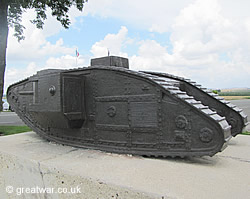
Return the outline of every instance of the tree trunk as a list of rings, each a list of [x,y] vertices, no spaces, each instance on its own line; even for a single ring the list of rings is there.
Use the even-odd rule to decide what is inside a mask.
[[[3,88],[4,84],[4,78],[6,63],[6,50],[7,46],[8,28],[7,18],[8,6],[8,1],[0,1],[0,111],[1,111],[3,107],[2,106]]]

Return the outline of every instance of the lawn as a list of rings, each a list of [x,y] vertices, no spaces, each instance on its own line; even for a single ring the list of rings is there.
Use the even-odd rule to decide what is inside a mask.
[[[250,135],[250,132],[246,131],[241,133],[244,135]]]
[[[32,131],[29,127],[25,126],[0,126],[0,135],[10,135],[20,133],[31,131]]]

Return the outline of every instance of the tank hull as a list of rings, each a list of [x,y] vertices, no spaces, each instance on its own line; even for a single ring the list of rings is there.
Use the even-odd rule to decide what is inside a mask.
[[[132,71],[125,68],[108,66],[94,66],[90,67],[66,71],[62,70],[49,70],[39,72],[35,75],[13,85],[8,88],[7,97],[11,106],[24,122],[40,135],[49,140],[73,146],[101,150],[109,152],[124,153],[139,155],[171,157],[180,156],[212,156],[225,148],[228,141],[231,137],[231,127],[225,119],[193,97],[181,90],[179,82],[173,79],[141,72]]]

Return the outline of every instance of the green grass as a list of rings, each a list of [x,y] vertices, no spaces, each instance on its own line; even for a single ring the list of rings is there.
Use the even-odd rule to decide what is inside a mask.
[[[250,135],[250,132],[246,131],[241,133],[244,135]]]
[[[7,135],[9,135],[21,133],[25,132],[32,131],[29,127],[25,126],[0,126],[0,134]]]

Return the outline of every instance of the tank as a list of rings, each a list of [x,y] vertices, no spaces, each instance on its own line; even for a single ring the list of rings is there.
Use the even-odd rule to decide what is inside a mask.
[[[12,85],[8,88],[7,95],[8,102],[23,121],[34,131],[45,139],[68,145],[117,153],[161,157],[211,156],[223,150],[232,136],[239,134],[247,123],[247,117],[240,109],[190,80],[168,74],[156,72],[136,71],[130,70],[128,59],[114,56],[91,59],[91,66],[69,70],[61,70],[51,69],[40,71],[35,75]]]

